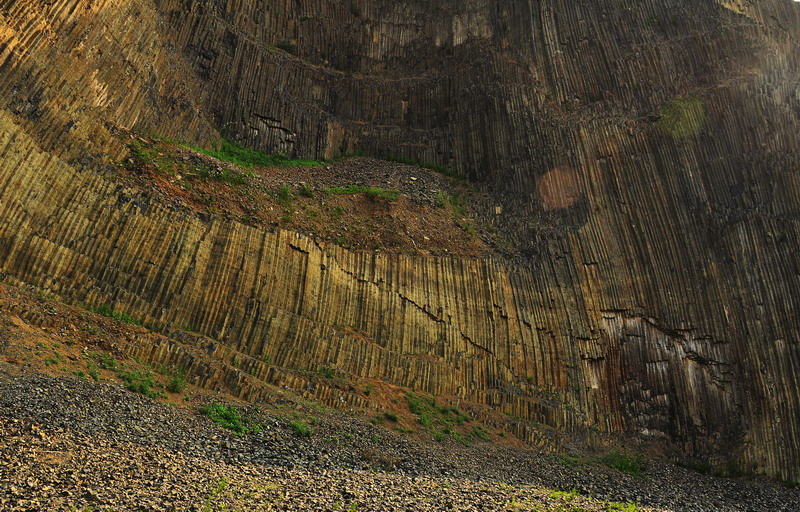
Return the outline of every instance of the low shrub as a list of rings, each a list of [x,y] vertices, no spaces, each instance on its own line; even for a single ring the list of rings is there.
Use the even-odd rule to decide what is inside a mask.
[[[114,357],[107,353],[103,353],[98,356],[98,363],[101,368],[113,371],[116,371],[118,368],[118,362]]]
[[[93,312],[108,317],[113,318],[124,323],[140,326],[142,326],[142,321],[131,316],[124,312],[115,312],[112,307],[107,304],[103,304],[99,306],[91,306],[87,308]]]
[[[617,451],[613,451],[602,458],[602,462],[611,468],[618,470],[635,477],[642,477],[645,464],[644,459],[640,456],[632,456],[628,454]]]
[[[305,423],[301,421],[292,421],[289,425],[297,437],[309,437],[313,434],[313,430],[310,426]]]
[[[314,196],[313,190],[312,190],[310,186],[304,183],[299,187],[298,191],[301,196],[309,198],[313,198]]]
[[[258,432],[262,428],[247,418],[243,418],[237,408],[233,406],[226,406],[221,404],[213,403],[200,409],[201,413],[209,417],[215,424],[239,434],[246,434],[252,432]]]
[[[329,379],[333,379],[335,376],[335,370],[331,368],[327,367],[323,367],[318,370],[318,373],[323,376]]]
[[[181,393],[185,390],[187,385],[187,381],[183,370],[179,370],[174,372],[170,378],[169,382],[167,386],[167,390],[172,393]]]
[[[151,398],[158,398],[162,393],[156,390],[158,386],[153,377],[152,372],[148,371],[144,372],[138,370],[134,371],[119,373],[119,377],[125,382],[127,389],[134,392],[140,393]]]

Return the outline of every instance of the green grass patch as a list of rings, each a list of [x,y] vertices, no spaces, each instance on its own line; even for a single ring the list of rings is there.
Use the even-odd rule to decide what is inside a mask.
[[[336,374],[334,369],[327,367],[323,367],[318,370],[318,373],[323,376],[329,379],[334,379]]]
[[[642,478],[645,465],[644,459],[640,456],[632,456],[628,454],[617,451],[614,451],[605,456],[600,460],[609,467],[618,470],[635,477]]]
[[[470,446],[471,444],[469,440],[468,440],[458,432],[456,431],[450,431],[449,434],[454,440],[460,443],[465,446]]]
[[[205,502],[203,508],[203,512],[213,512],[212,502],[218,498],[224,495],[230,486],[230,480],[226,477],[221,478],[213,489],[206,495]],[[224,507],[220,509],[221,511]]]
[[[610,512],[614,511],[625,512],[637,512],[638,508],[636,504],[632,503],[612,502],[607,502],[604,507],[605,510]]]
[[[289,426],[297,437],[310,437],[313,433],[313,429],[308,425],[304,422],[299,420],[289,423]]]
[[[581,466],[581,461],[578,457],[568,454],[561,454],[556,457],[556,461],[562,465],[566,467],[574,468]]]
[[[284,185],[284,186],[280,188],[276,194],[276,198],[279,203],[284,206],[287,207],[292,203],[293,197],[291,190],[289,186]]]
[[[345,209],[341,206],[338,205],[333,208],[331,212],[331,216],[333,220],[339,220],[343,215],[345,211]]]
[[[215,181],[228,184],[232,186],[248,184],[250,178],[255,176],[252,171],[242,172],[228,167],[224,168],[213,168],[206,164],[200,163],[191,164],[179,158],[171,148],[159,146],[155,143],[143,144],[135,140],[130,147],[133,156],[142,163],[152,166],[160,173],[174,177],[178,174],[203,181]],[[229,162],[249,168],[254,165],[248,161],[256,157],[245,153],[247,149],[231,141],[223,141],[219,150],[209,150],[157,136],[153,136],[158,140],[170,144],[176,145]],[[183,181],[180,186],[185,190],[191,190],[193,187],[190,181]],[[264,156],[261,160],[268,161]],[[279,159],[283,157],[273,157]]]
[[[117,370],[119,366],[118,361],[114,357],[107,353],[103,353],[98,356],[98,363],[101,368],[113,371]]]
[[[297,45],[293,41],[287,40],[281,40],[275,44],[275,47],[280,49],[292,55],[297,55]]]
[[[304,183],[302,183],[298,189],[298,192],[301,196],[309,198],[313,198],[314,196],[313,190],[312,190],[310,186]]]
[[[450,194],[442,192],[437,192],[434,197],[434,201],[437,207],[441,208],[445,208],[450,202]]]
[[[210,180],[228,184],[232,186],[239,185],[244,185],[249,182],[249,178],[254,177],[254,173],[243,173],[226,167],[220,170],[214,170],[204,165],[196,167],[195,171],[198,178],[204,181]]]
[[[706,109],[704,103],[699,97],[692,95],[685,95],[673,99],[661,106],[658,113],[659,117],[658,124],[666,133],[675,138],[683,138],[695,135],[701,130],[706,118]]]
[[[576,489],[572,489],[569,491],[565,491],[555,490],[550,493],[550,498],[555,499],[563,499],[564,501],[569,502],[580,496],[580,493]]]
[[[94,381],[98,381],[100,380],[100,376],[99,372],[95,363],[91,361],[87,361],[86,365],[88,374]]]
[[[477,233],[477,228],[475,224],[473,222],[469,221],[463,221],[458,223],[461,228],[466,232],[474,237]]]
[[[188,385],[184,369],[180,368],[171,374],[169,381],[167,385],[167,390],[172,393],[182,393]]]
[[[206,406],[200,409],[201,413],[209,417],[215,424],[239,434],[247,434],[253,432],[261,432],[261,427],[253,422],[248,418],[244,418],[236,407],[214,403]]]
[[[224,168],[221,172],[216,179],[221,182],[230,184],[231,185],[242,185],[248,183],[248,176],[243,173],[238,172],[228,168]]]
[[[137,141],[133,141],[130,146],[132,155],[138,160],[146,164],[153,164],[158,157],[158,150],[150,146],[145,145]]]
[[[117,375],[123,380],[128,390],[142,394],[150,398],[157,398],[162,395],[162,391],[156,390],[159,386],[154,379],[152,372],[148,371],[134,370],[136,371],[122,372]]]
[[[121,322],[133,325],[142,326],[142,321],[131,316],[124,312],[115,312],[112,307],[107,304],[103,304],[98,306],[88,306],[88,310],[103,316],[109,317]]]
[[[306,159],[290,159],[285,156],[269,154],[253,150],[244,146],[230,139],[223,139],[217,149],[207,149],[195,146],[183,145],[197,152],[228,162],[247,168],[260,167],[278,167],[301,166],[311,166],[322,165],[321,161]]]
[[[468,444],[471,439],[488,439],[489,433],[482,427],[474,425],[472,430],[467,432],[455,430],[471,420],[470,417],[462,412],[457,408],[437,404],[436,399],[432,397],[423,397],[411,392],[406,395],[406,401],[410,411],[418,417],[418,422],[438,441],[442,441],[448,436],[463,444]]]
[[[463,216],[466,214],[460,196],[457,194],[451,194],[444,192],[437,192],[434,197],[434,204],[440,208],[444,208],[450,205],[456,215]]]
[[[470,436],[476,439],[479,439],[483,441],[487,441],[491,440],[490,433],[486,428],[481,425],[475,425],[470,432]]]
[[[55,365],[60,363],[65,359],[59,354],[61,353],[55,352],[53,356],[45,358],[43,361],[46,366],[48,366]]]
[[[352,185],[344,187],[331,187],[326,189],[326,193],[336,195],[351,195],[360,193],[389,201],[394,201],[398,199],[400,194],[398,190],[388,190],[370,186]]]

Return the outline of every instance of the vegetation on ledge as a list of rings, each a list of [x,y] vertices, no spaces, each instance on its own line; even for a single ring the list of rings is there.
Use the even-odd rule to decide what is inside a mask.
[[[222,139],[218,149],[207,149],[195,146],[184,144],[180,144],[183,146],[194,151],[228,162],[247,168],[260,167],[308,166],[322,165],[324,162],[308,159],[291,159],[283,155],[275,154],[269,154],[250,149],[230,139]]]

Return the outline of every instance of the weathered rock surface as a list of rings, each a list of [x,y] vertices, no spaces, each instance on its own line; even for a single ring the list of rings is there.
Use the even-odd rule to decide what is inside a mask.
[[[569,431],[638,432],[675,441],[691,454],[711,458],[714,464],[800,479],[797,291],[800,287],[798,240],[800,105],[797,82],[800,4],[788,1],[546,2],[310,2],[298,3],[57,0],[49,3],[4,0],[0,5],[0,266],[5,279],[89,303],[111,303],[154,324],[189,327],[217,337],[236,351],[300,368],[329,366],[483,404]],[[527,264],[355,253],[285,232],[272,233],[231,222],[199,220],[182,209],[120,185],[98,170],[127,151],[114,132],[131,128],[204,143],[214,138],[216,125],[253,146],[305,156],[333,156],[358,149],[443,164],[493,186],[498,204],[485,205],[488,217],[523,241]]]
[[[356,510],[485,510],[609,511],[615,503],[635,502],[641,511],[794,511],[800,506],[800,491],[771,482],[714,478],[661,462],[650,464],[644,481],[591,462],[569,467],[557,458],[526,451],[499,449],[487,444],[471,448],[451,444],[427,446],[342,415],[323,415],[312,438],[297,438],[282,417],[264,416],[263,431],[238,437],[186,409],[163,405],[113,386],[37,376],[8,378],[0,369],[0,505],[5,510],[66,510],[88,506],[103,510],[267,510],[349,510],[354,503]]]

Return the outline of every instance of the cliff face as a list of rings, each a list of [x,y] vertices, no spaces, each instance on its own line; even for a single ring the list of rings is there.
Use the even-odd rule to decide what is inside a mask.
[[[283,366],[309,369],[324,365],[490,406],[567,431],[634,432],[671,440],[716,464],[800,479],[797,291],[800,287],[798,248],[800,113],[799,70],[800,5],[793,2],[621,1],[611,5],[565,1],[463,2],[225,2],[132,0],[31,2],[4,0],[0,5],[0,268],[9,282],[24,283],[87,303],[112,302],[152,323],[198,329],[255,358],[268,354]],[[96,172],[127,153],[116,132],[130,129],[199,142],[214,140],[216,127],[254,147],[300,156],[330,157],[358,150],[446,165],[489,187],[496,198],[485,218],[518,239],[528,261],[523,265],[352,252],[285,232],[269,232],[231,222],[204,221]],[[519,434],[538,443],[534,428]]]

